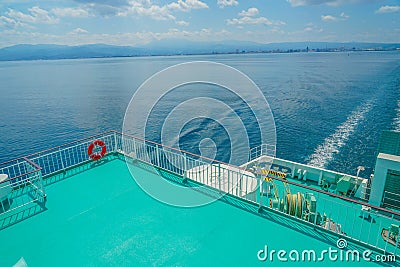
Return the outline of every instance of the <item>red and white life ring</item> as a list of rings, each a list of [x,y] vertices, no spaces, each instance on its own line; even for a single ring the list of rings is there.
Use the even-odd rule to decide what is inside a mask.
[[[90,158],[94,160],[98,160],[104,156],[106,152],[106,147],[105,143],[101,140],[96,140],[90,144],[88,148],[88,154]],[[99,152],[93,153],[95,146],[99,146],[101,147],[101,151]]]

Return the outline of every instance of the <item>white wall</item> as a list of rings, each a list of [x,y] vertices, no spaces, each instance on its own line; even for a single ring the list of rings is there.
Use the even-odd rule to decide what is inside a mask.
[[[371,191],[369,201],[369,203],[373,205],[380,206],[384,192],[386,180],[387,173],[388,169],[395,170],[400,170],[400,156],[391,155],[382,153],[379,153],[378,157],[376,162],[374,175],[371,187]]]

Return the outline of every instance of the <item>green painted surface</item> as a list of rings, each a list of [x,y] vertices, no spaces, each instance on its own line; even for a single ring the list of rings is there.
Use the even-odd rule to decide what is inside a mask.
[[[261,262],[257,258],[257,252],[266,245],[272,250],[316,250],[317,254],[322,250],[331,247],[336,249],[336,239],[316,232],[312,229],[270,213],[260,216],[245,209],[255,210],[250,206],[234,199],[226,199],[232,204],[220,201],[198,208],[181,208],[169,206],[159,202],[144,193],[133,180],[124,162],[119,160],[114,160],[93,168],[81,166],[74,175],[64,178],[60,175],[48,179],[46,210],[0,230],[1,253],[0,266],[13,266],[22,256],[29,266],[280,266],[285,264],[277,260]],[[325,266],[341,264],[346,265],[373,266],[369,263],[341,263],[325,260],[325,262],[291,262],[292,265]],[[136,167],[134,174],[152,178],[153,174]],[[3,218],[3,227],[7,224]]]

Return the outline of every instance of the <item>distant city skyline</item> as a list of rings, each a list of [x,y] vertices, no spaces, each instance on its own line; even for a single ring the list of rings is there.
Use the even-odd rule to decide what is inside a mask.
[[[377,42],[396,43],[400,42],[400,1],[394,0],[255,0],[178,0],[171,1],[151,0],[48,0],[39,1],[18,0],[3,0],[0,4],[0,48],[17,44],[53,44],[74,45],[100,43],[116,45],[139,46],[156,40],[183,39],[197,41],[215,41],[238,40],[262,43],[316,41],[339,42]]]

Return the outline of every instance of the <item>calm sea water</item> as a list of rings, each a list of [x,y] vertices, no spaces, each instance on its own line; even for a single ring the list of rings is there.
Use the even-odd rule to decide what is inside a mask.
[[[400,129],[400,52],[363,52],[358,53],[315,53],[195,56],[130,58],[39,61],[0,62],[0,162],[31,153],[112,129],[121,130],[125,111],[134,92],[145,80],[158,71],[178,63],[201,60],[220,62],[236,68],[246,74],[259,86],[269,103],[276,121],[277,135],[277,155],[282,158],[304,163],[311,163],[331,169],[354,174],[358,165],[367,166],[366,177],[373,168],[379,136],[384,129]],[[229,147],[229,137],[215,121],[195,120],[187,124],[179,141],[181,148],[199,153],[198,144],[202,138],[211,138],[218,147],[217,159],[225,160],[223,151]],[[160,102],[160,118],[154,122],[163,123],[165,113],[175,105],[169,99],[164,106]],[[159,141],[159,135],[155,134],[153,140]]]

